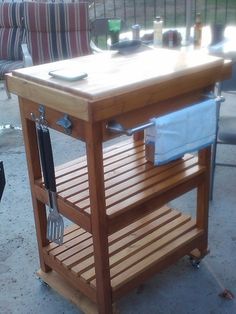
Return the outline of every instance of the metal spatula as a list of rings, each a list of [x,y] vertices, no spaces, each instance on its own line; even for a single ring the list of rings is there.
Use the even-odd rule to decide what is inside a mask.
[[[52,150],[49,130],[46,126],[42,126],[43,142],[43,149],[45,156],[45,161],[47,177],[47,181],[45,181],[45,187],[48,191],[49,199],[49,212],[47,224],[47,238],[52,241],[60,245],[63,243],[64,227],[64,222],[62,217],[59,213],[57,204],[56,187],[55,176],[53,156]],[[48,187],[47,185],[48,182]]]
[[[49,211],[47,227],[47,238],[52,241],[58,244],[62,244],[63,240],[64,228],[64,223],[63,219],[60,215],[57,207],[56,190],[55,177],[53,157],[50,136],[49,131],[47,127],[37,122],[36,126],[40,156],[41,163],[44,179],[45,188],[47,189],[49,198]]]

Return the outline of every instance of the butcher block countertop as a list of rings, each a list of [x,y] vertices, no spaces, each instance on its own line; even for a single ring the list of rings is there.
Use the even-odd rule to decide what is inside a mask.
[[[179,94],[179,89],[184,94],[211,84],[230,76],[230,63],[225,62],[222,58],[212,56],[200,51],[185,52],[163,49],[151,49],[138,53],[123,55],[109,51],[102,53],[36,66],[13,71],[12,75],[8,76],[7,81],[8,87],[11,92],[28,99],[43,103],[50,108],[65,112],[84,121],[98,121],[110,118],[163,100]],[[51,77],[48,72],[60,69],[77,69],[88,74],[87,78],[71,82]]]

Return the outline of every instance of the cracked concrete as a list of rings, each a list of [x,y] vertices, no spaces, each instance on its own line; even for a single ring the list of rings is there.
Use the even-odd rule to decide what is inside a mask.
[[[236,213],[235,209],[236,199],[236,168],[217,167],[216,172],[214,195],[214,201],[210,204],[209,227],[209,242],[210,252],[201,263],[199,270],[193,269],[187,257],[180,260],[176,264],[155,276],[118,302],[117,306],[121,314],[170,314],[174,313],[183,314],[231,314],[236,313],[236,299],[231,301],[223,299],[217,295],[226,287],[236,295]],[[33,215],[22,135],[21,130],[8,129],[0,133],[0,160],[4,161],[6,177],[6,187],[0,207],[0,314],[42,314],[47,313],[54,314],[67,314],[82,313],[75,306],[38,280],[35,274],[39,267]],[[52,133],[53,141],[57,164],[84,154],[84,146],[77,141]],[[0,90],[0,125],[9,124],[20,127],[20,122],[17,98],[13,95],[12,99],[8,100],[3,90]],[[173,202],[173,206],[192,212],[194,208],[195,193],[191,192]],[[236,148],[219,147],[218,159],[235,160]],[[235,96],[226,95],[227,101],[224,105],[223,111],[229,111],[236,116],[236,108],[234,110]]]

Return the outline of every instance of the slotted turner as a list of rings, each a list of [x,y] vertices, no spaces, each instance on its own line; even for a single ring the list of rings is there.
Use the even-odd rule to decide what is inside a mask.
[[[59,213],[57,204],[56,187],[55,176],[53,156],[52,150],[49,129],[44,126],[42,127],[43,133],[43,141],[46,165],[48,180],[48,187],[45,186],[48,191],[49,197],[49,212],[47,224],[47,238],[52,241],[60,245],[63,243],[64,227],[64,222],[62,217]]]
[[[44,179],[45,188],[47,189],[49,198],[49,213],[47,223],[47,236],[48,240],[52,241],[60,245],[63,243],[64,227],[64,222],[62,217],[59,213],[57,204],[56,189],[55,175],[54,166],[53,156],[51,144],[50,135],[48,128],[44,125],[37,124],[37,131],[39,147],[41,163]]]

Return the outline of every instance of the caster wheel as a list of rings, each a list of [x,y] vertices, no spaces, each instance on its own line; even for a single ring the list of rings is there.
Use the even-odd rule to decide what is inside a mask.
[[[196,259],[192,257],[190,257],[190,262],[193,267],[193,268],[198,269],[200,268],[200,260],[198,259]]]
[[[47,288],[49,288],[49,285],[44,281],[40,278],[38,278],[38,279],[42,285],[43,286]]]

